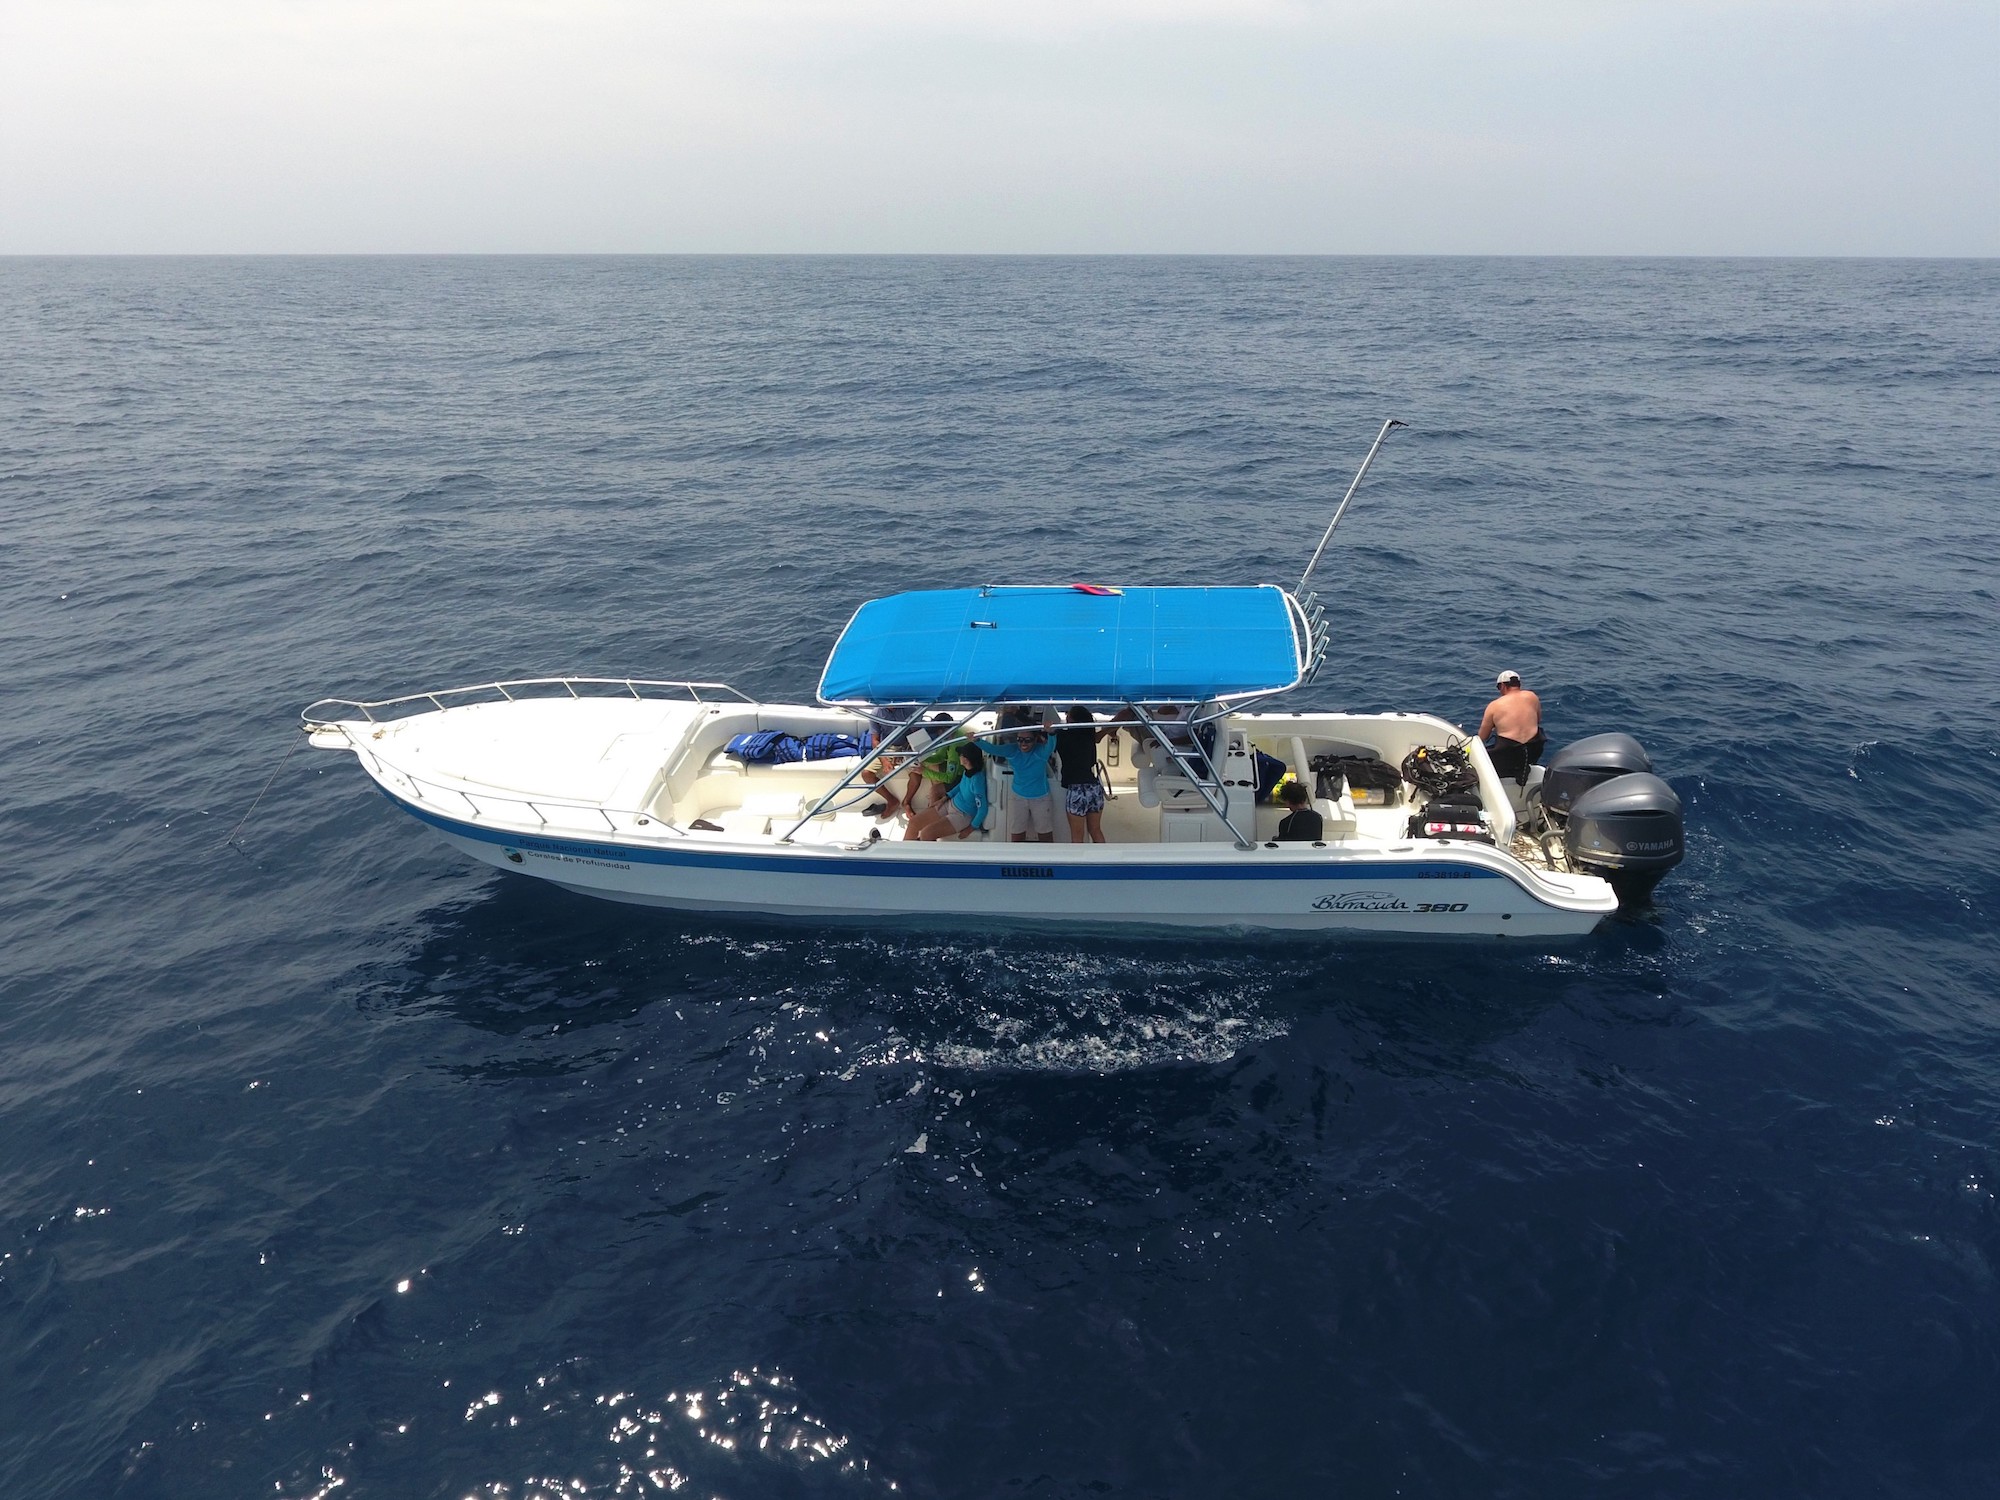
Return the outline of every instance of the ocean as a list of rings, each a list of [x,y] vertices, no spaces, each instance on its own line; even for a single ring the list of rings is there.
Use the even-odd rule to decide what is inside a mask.
[[[2000,1488],[1991,1419],[2000,1406],[2000,752],[2000,262],[1409,259],[0,259],[0,766],[0,1494],[27,1497],[613,1497],[1976,1496]],[[1647,912],[1550,951],[802,926],[625,909],[474,867],[373,793],[350,758],[296,748],[303,704],[556,672],[724,679],[757,696],[808,697],[836,631],[862,599],[904,588],[995,582],[1291,583],[1382,418],[1410,422],[1385,448],[1320,568],[1336,645],[1303,706],[1424,709],[1472,724],[1503,667],[1543,693],[1552,743],[1611,728],[1637,733],[1687,805],[1690,854]]]

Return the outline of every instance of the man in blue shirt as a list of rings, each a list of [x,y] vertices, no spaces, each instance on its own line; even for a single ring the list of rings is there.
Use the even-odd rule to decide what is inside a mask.
[[[1013,772],[1009,816],[1009,830],[1012,841],[1052,842],[1055,825],[1055,800],[1049,782],[1049,766],[1057,745],[1051,737],[1040,731],[1013,732],[1009,738],[989,741],[989,754],[1007,762]]]

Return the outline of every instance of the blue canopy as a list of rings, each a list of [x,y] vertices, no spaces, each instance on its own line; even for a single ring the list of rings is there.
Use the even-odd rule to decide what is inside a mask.
[[[1187,702],[1279,691],[1296,686],[1302,671],[1287,595],[1275,586],[1219,588],[1145,588],[1090,592],[1069,585],[910,592],[872,601],[859,608],[839,638],[822,675],[818,697],[828,704],[1179,701]]]

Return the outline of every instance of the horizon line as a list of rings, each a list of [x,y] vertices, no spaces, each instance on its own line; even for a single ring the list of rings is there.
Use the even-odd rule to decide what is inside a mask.
[[[1095,251],[865,250],[178,250],[156,251],[102,250],[0,250],[0,260],[343,259],[725,259],[1200,260],[1555,260],[1586,261],[1763,261],[1976,262],[2000,260],[2000,252],[1809,252],[1533,251],[1220,251],[1142,250]]]

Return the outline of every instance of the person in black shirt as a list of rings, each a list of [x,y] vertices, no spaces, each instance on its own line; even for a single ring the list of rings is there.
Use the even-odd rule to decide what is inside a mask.
[[[1297,780],[1286,782],[1280,794],[1288,812],[1278,828],[1276,836],[1279,841],[1295,841],[1314,842],[1322,839],[1324,828],[1322,816],[1311,807],[1307,789]]]
[[[1096,765],[1098,740],[1117,731],[1097,729],[1094,714],[1086,706],[1071,706],[1066,715],[1067,727],[1058,729],[1055,734],[1060,762],[1062,787],[1072,843],[1107,842],[1102,826],[1102,814],[1107,795]]]

